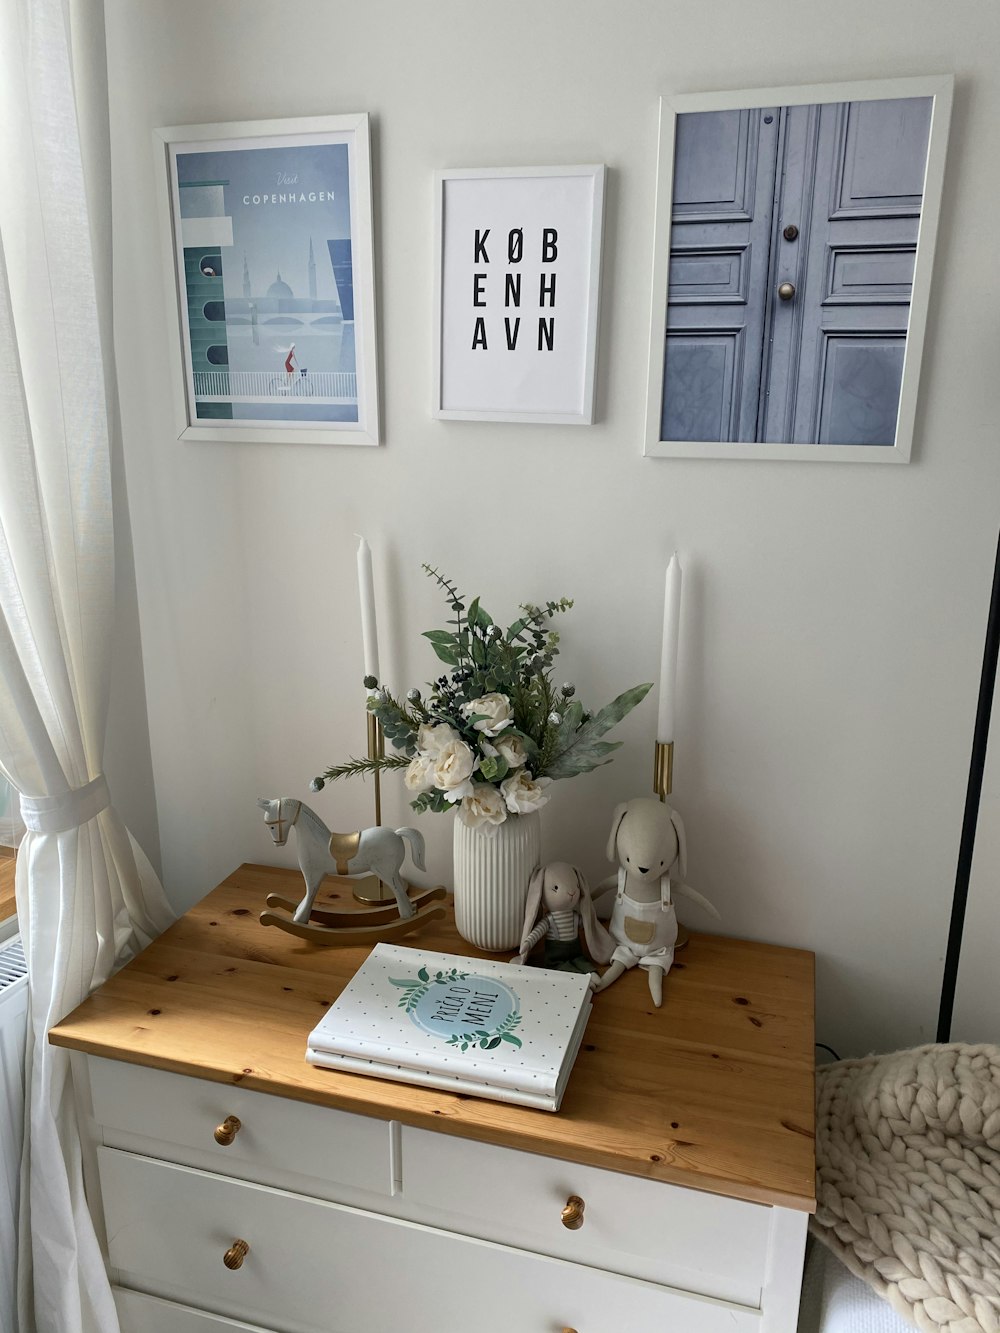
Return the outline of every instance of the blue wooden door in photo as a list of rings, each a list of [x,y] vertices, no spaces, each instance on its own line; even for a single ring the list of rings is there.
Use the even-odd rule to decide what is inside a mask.
[[[739,440],[756,438],[772,210],[776,178],[779,108],[685,114],[677,119],[670,262],[668,284],[669,299],[661,438],[674,440]]]
[[[677,119],[661,439],[668,440],[893,445],[930,125],[930,97],[687,114]]]

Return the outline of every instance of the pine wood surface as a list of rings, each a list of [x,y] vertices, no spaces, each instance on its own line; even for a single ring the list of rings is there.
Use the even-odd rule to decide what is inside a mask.
[[[15,897],[15,879],[16,853],[15,849],[0,848],[0,923],[13,916],[16,912]]]
[[[594,1009],[561,1109],[557,1114],[310,1066],[304,1059],[307,1034],[370,952],[370,946],[324,949],[257,922],[269,891],[301,897],[298,871],[244,864],[50,1033],[51,1042],[73,1049],[541,1154],[749,1200],[814,1210],[813,955],[809,952],[694,933],[665,981],[663,1008],[653,1007],[645,976],[636,968],[594,999]],[[485,958],[457,935],[449,902],[448,916],[403,941],[416,947]],[[343,908],[350,899],[350,887],[328,878],[315,906]]]

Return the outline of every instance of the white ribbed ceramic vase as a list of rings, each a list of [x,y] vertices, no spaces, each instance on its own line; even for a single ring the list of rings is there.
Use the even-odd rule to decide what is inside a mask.
[[[456,816],[454,826],[454,909],[457,929],[463,938],[480,949],[497,952],[516,949],[521,939],[529,878],[540,860],[540,813],[511,816],[490,835],[468,827]]]

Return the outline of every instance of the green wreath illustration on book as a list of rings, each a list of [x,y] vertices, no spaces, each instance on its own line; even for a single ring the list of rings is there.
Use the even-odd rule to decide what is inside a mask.
[[[505,1042],[518,1049],[523,1043],[514,1032],[521,1022],[520,1001],[516,993],[503,982],[453,968],[433,973],[421,965],[416,978],[389,978],[390,983],[403,991],[396,1003],[421,1030],[465,1052],[472,1046],[489,1051],[496,1050]]]

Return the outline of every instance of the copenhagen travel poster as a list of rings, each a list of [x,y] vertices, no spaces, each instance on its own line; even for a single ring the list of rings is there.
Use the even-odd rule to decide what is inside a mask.
[[[335,134],[175,144],[171,151],[175,246],[182,321],[184,364],[191,424],[319,427],[359,423],[358,368],[355,335],[355,256],[353,252],[351,135]]]

